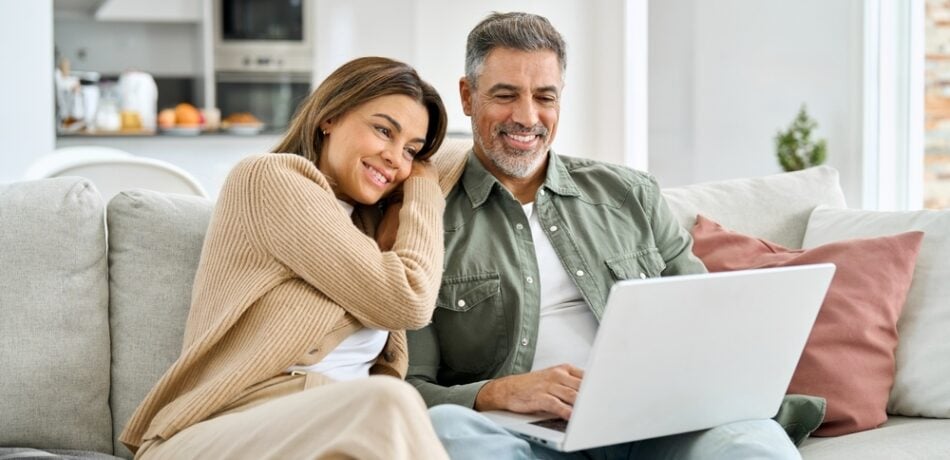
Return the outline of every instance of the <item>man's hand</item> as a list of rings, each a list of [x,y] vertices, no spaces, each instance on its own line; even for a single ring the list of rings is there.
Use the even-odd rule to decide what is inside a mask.
[[[519,375],[508,376],[493,380],[483,386],[476,397],[475,409],[480,411],[491,410],[506,410],[518,413],[548,412],[566,420],[570,417],[584,371],[569,364],[562,364],[550,368]]]
[[[399,222],[399,213],[402,206],[402,201],[397,201],[388,205],[381,220],[378,225],[375,236],[378,245],[381,251],[390,251],[395,243]]]

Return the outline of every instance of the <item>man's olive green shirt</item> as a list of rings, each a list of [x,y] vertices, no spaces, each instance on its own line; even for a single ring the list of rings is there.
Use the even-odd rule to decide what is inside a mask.
[[[478,391],[489,379],[530,372],[534,358],[540,317],[540,272],[529,225],[521,203],[515,199],[470,151],[462,176],[447,197],[444,219],[445,243],[445,269],[432,323],[424,329],[408,332],[410,362],[407,379],[420,391],[429,406],[449,402],[473,408]],[[652,176],[619,166],[549,153],[546,178],[535,197],[535,212],[561,263],[598,321],[603,315],[609,289],[618,280],[706,272],[702,262],[692,254],[692,239],[675,219]]]

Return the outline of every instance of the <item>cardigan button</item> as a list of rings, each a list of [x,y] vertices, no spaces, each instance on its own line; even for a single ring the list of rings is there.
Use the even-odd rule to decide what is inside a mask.
[[[388,362],[393,362],[395,359],[394,353],[391,351],[385,351],[383,355],[384,359]]]

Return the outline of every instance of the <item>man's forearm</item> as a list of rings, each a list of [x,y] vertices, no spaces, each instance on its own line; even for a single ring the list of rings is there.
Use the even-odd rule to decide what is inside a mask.
[[[476,402],[476,398],[482,388],[488,381],[482,381],[461,385],[457,385],[448,387],[436,384],[417,377],[409,376],[406,381],[413,385],[422,396],[428,406],[431,407],[440,404],[455,404],[475,409]]]

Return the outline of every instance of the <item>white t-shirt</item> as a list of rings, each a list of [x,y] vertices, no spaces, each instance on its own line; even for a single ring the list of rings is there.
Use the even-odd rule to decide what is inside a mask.
[[[320,373],[336,381],[352,380],[369,376],[369,371],[384,347],[389,335],[388,331],[374,329],[363,327],[346,338],[332,351],[319,362],[310,366],[291,366],[287,372],[294,371],[315,372]],[[339,201],[340,205],[348,214],[352,214],[354,207],[345,202]]]
[[[598,325],[595,317],[564,268],[547,236],[543,231],[534,209],[533,203],[523,205],[530,227],[539,269],[540,307],[540,322],[535,356],[531,371],[538,370],[564,363],[568,363],[580,368],[585,368]]]

